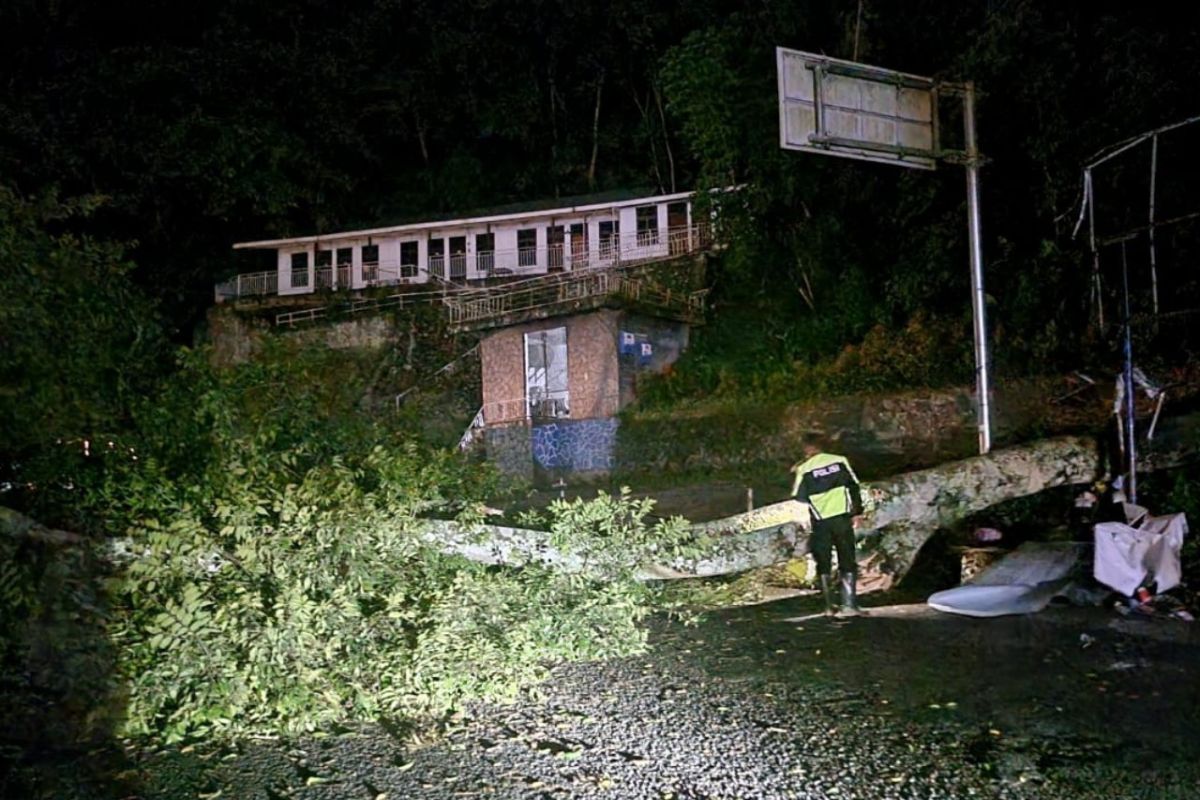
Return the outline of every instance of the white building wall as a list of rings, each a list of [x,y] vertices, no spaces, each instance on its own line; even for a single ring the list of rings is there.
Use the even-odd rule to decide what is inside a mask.
[[[600,219],[594,215],[589,215],[586,222],[588,229],[588,266],[594,266],[600,263],[599,250],[599,223]]]
[[[418,266],[417,277],[412,281],[418,283],[428,283],[430,279],[428,268],[428,243],[427,239],[422,237],[416,239],[418,246]]]
[[[685,202],[689,227],[699,221],[693,218],[691,202],[681,195],[639,198],[615,207],[559,209],[557,213],[532,213],[522,218],[479,218],[469,222],[414,226],[399,230],[380,229],[311,239],[301,242],[278,241],[276,266],[279,295],[309,294],[317,290],[315,255],[318,249],[330,252],[330,262],[334,269],[329,281],[335,288],[363,289],[373,285],[393,285],[399,283],[425,283],[430,280],[429,241],[436,238],[444,241],[444,274],[449,277],[452,271],[450,238],[464,238],[464,269],[457,277],[476,282],[490,276],[486,263],[481,270],[477,257],[477,235],[491,232],[494,239],[494,268],[510,274],[545,274],[549,268],[548,228],[563,227],[563,268],[576,269],[610,265],[618,254],[623,261],[665,256],[670,250],[669,203]],[[637,208],[654,205],[658,224],[658,244],[638,240]],[[617,220],[620,232],[614,250],[601,260],[600,223]],[[379,267],[376,279],[368,283],[363,274],[362,248],[370,243],[379,247]],[[531,229],[535,232],[535,263],[520,265],[518,230]],[[417,243],[416,276],[400,277],[402,242]],[[291,285],[291,256],[299,252],[307,253],[307,285]],[[349,247],[352,255],[349,280],[338,280],[336,250]],[[573,225],[586,227],[587,254],[573,260],[572,253],[578,245],[570,233]],[[688,235],[680,229],[675,235]]]
[[[515,271],[516,267],[516,257],[518,246],[517,230],[521,229],[519,225],[510,224],[496,226],[492,229],[495,236],[496,267],[501,270],[505,269]]]
[[[637,249],[637,242],[636,207],[628,207],[619,210],[620,242],[619,246],[622,258],[641,257]]]
[[[362,247],[366,245],[363,243],[357,243],[353,246],[351,267],[350,282],[351,288],[356,289],[361,289],[364,285],[362,278]],[[337,285],[338,276],[335,275],[335,288]]]

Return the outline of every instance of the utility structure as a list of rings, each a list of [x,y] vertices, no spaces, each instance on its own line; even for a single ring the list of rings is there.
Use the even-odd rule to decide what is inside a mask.
[[[978,442],[981,455],[991,451],[991,437],[987,331],[982,256],[979,187],[979,170],[983,161],[977,145],[974,104],[975,92],[973,82],[953,83],[785,48],[776,48],[780,118],[780,144],[782,148],[931,170],[941,161],[965,166],[974,348],[976,369]],[[962,150],[945,149],[939,129],[939,100],[944,97],[961,98],[964,127],[964,146]]]
[[[1140,317],[1156,332],[1160,322],[1191,318],[1198,314],[1194,292],[1188,292],[1177,267],[1172,275],[1171,262],[1181,263],[1187,271],[1189,258],[1168,246],[1166,262],[1160,256],[1166,238],[1182,226],[1200,224],[1200,211],[1192,205],[1193,191],[1186,183],[1194,173],[1194,140],[1178,139],[1200,131],[1200,114],[1149,130],[1103,148],[1092,156],[1083,167],[1079,214],[1071,236],[1078,237],[1085,224],[1091,261],[1090,304],[1094,322],[1103,334],[1111,330],[1113,321],[1119,322],[1122,370],[1117,417],[1127,496],[1134,503],[1137,498],[1137,450],[1135,388],[1139,375],[1133,352],[1134,330]],[[1146,184],[1137,188],[1148,189],[1143,217],[1122,214],[1134,206],[1121,200],[1136,196],[1129,182],[1139,167],[1130,160],[1140,156],[1146,159]],[[1118,320],[1106,313],[1104,264],[1116,260],[1119,251],[1120,274],[1111,281]],[[1143,276],[1148,282],[1148,294],[1131,281],[1130,256],[1143,242],[1145,247],[1145,276],[1135,269],[1133,280]],[[1192,160],[1181,167],[1177,162],[1164,169],[1162,147],[1172,143]],[[1107,202],[1107,207],[1098,205],[1096,183],[1106,177],[1113,181]],[[1184,197],[1184,207],[1168,206],[1168,214],[1162,214],[1164,200],[1175,200]],[[1161,409],[1162,393],[1146,438],[1151,438]],[[1168,184],[1165,193],[1159,184],[1164,178]],[[1148,303],[1149,313],[1136,313]],[[1122,228],[1110,230],[1116,222]]]

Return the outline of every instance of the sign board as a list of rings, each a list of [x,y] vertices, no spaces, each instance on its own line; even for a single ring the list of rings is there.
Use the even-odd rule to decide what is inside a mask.
[[[935,82],[931,79],[784,48],[777,48],[780,118],[780,144],[784,149],[801,150],[925,169],[935,169],[938,150],[936,113],[937,99]]]

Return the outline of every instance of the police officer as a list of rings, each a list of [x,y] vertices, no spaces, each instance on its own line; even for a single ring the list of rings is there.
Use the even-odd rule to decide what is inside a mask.
[[[831,559],[833,547],[837,549],[843,615],[856,616],[862,613],[856,601],[856,562],[854,529],[860,521],[863,507],[859,483],[846,457],[824,453],[824,444],[819,434],[809,433],[802,438],[802,448],[806,460],[794,466],[795,477],[792,492],[796,499],[809,505],[812,523],[810,549],[815,559],[827,614],[833,614],[834,606],[831,592],[832,568]]]

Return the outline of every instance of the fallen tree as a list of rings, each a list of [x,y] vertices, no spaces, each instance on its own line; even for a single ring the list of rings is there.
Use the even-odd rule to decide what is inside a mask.
[[[865,484],[869,508],[862,531],[861,562],[863,569],[883,576],[882,585],[906,575],[922,547],[936,531],[954,527],[971,515],[1008,500],[1030,496],[1055,487],[1086,483],[1096,479],[1100,461],[1094,437],[1066,436],[1042,440]],[[806,506],[790,500],[719,520],[692,525],[700,557],[673,558],[641,566],[639,577],[649,580],[707,577],[738,572],[779,563],[807,551],[808,514]],[[484,563],[516,565],[539,562],[569,571],[589,571],[585,558],[555,550],[546,531],[491,525],[466,525],[445,521],[431,521],[423,534],[426,543],[438,549]],[[1147,451],[1140,468],[1150,470],[1180,465],[1191,453],[1200,428],[1200,415],[1165,422],[1153,450]]]

